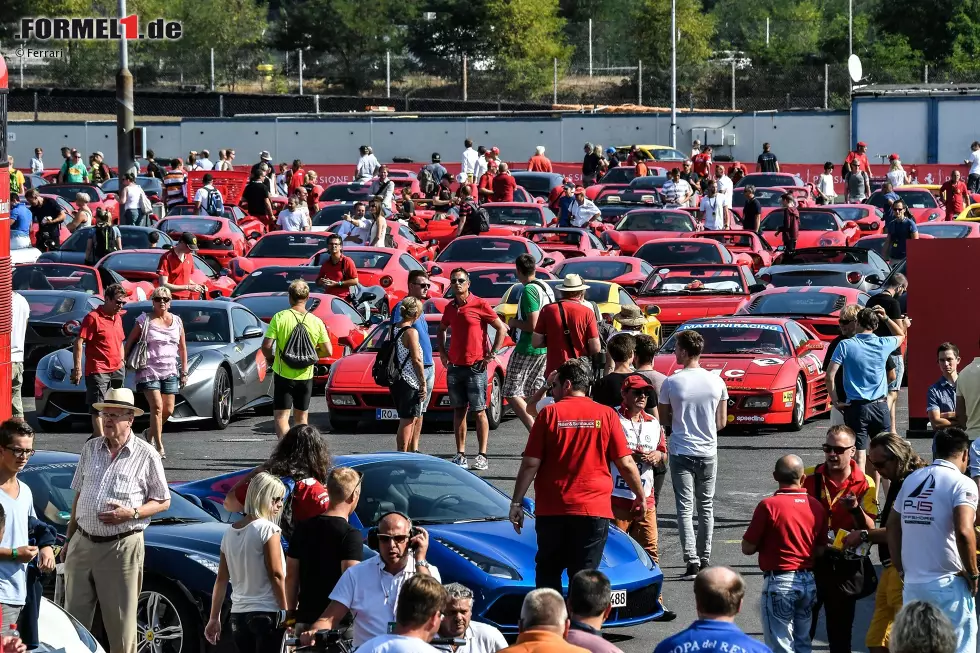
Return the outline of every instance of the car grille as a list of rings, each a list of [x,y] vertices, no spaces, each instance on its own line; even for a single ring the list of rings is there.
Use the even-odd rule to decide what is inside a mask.
[[[627,603],[626,607],[613,610],[610,616],[611,620],[623,620],[639,618],[657,613],[660,609],[659,597],[661,587],[659,583],[655,583],[627,593]]]
[[[662,322],[660,333],[660,341],[662,345],[672,334],[678,327],[680,325],[674,324],[663,324]]]
[[[63,325],[59,324],[50,324],[34,323],[29,325],[34,332],[40,339],[61,339],[66,345],[71,343],[71,339],[66,336],[63,331]]]
[[[507,594],[498,598],[488,609],[484,615],[485,619],[501,626],[507,626],[516,627],[519,622],[521,610],[525,596],[524,594]]]
[[[376,408],[394,408],[394,403],[390,393],[369,394],[361,395],[361,399],[365,405]]]

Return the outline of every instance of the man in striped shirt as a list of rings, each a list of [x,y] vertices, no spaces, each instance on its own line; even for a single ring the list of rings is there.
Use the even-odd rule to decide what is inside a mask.
[[[164,190],[166,205],[168,209],[178,204],[187,203],[187,186],[188,176],[184,169],[182,159],[177,158],[172,161],[172,169],[165,174],[162,183]]]
[[[100,605],[111,652],[116,653],[137,653],[137,605],[141,587],[144,552],[143,530],[149,525],[152,516],[170,508],[170,496],[160,456],[151,445],[135,435],[132,430],[133,420],[144,413],[134,405],[133,392],[125,387],[107,392],[104,400],[93,405],[101,414],[105,436],[91,438],[84,444],[71,486],[76,493],[67,530],[68,543],[64,549],[66,584],[65,608],[88,628],[92,627],[96,605]]]

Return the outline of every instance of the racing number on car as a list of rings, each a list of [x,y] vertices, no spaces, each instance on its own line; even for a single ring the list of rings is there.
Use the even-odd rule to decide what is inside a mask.
[[[761,366],[768,366],[781,365],[784,361],[780,359],[774,358],[764,358],[760,359],[756,359],[752,361],[755,364]]]
[[[745,370],[738,370],[732,369],[734,370],[726,370],[723,375],[724,377],[729,378],[742,378],[745,374]]]

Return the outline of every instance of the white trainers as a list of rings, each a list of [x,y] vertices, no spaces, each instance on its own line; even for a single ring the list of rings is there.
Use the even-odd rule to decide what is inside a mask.
[[[477,470],[487,470],[489,465],[488,464],[488,460],[486,456],[482,454],[478,454],[473,465],[472,464],[472,469]]]
[[[455,457],[452,459],[452,463],[464,469],[468,469],[469,467],[467,459],[465,455],[461,453],[457,453]]]

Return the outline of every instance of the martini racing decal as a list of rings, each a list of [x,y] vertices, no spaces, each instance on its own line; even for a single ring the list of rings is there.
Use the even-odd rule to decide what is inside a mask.
[[[761,359],[754,359],[752,363],[759,366],[771,366],[780,365],[784,364],[785,360],[778,358],[763,358]]]
[[[727,322],[718,322],[716,323],[699,323],[683,325],[679,330],[690,329],[716,329],[720,328],[729,329],[755,329],[775,331],[781,331],[781,326],[774,324],[747,323]]]

